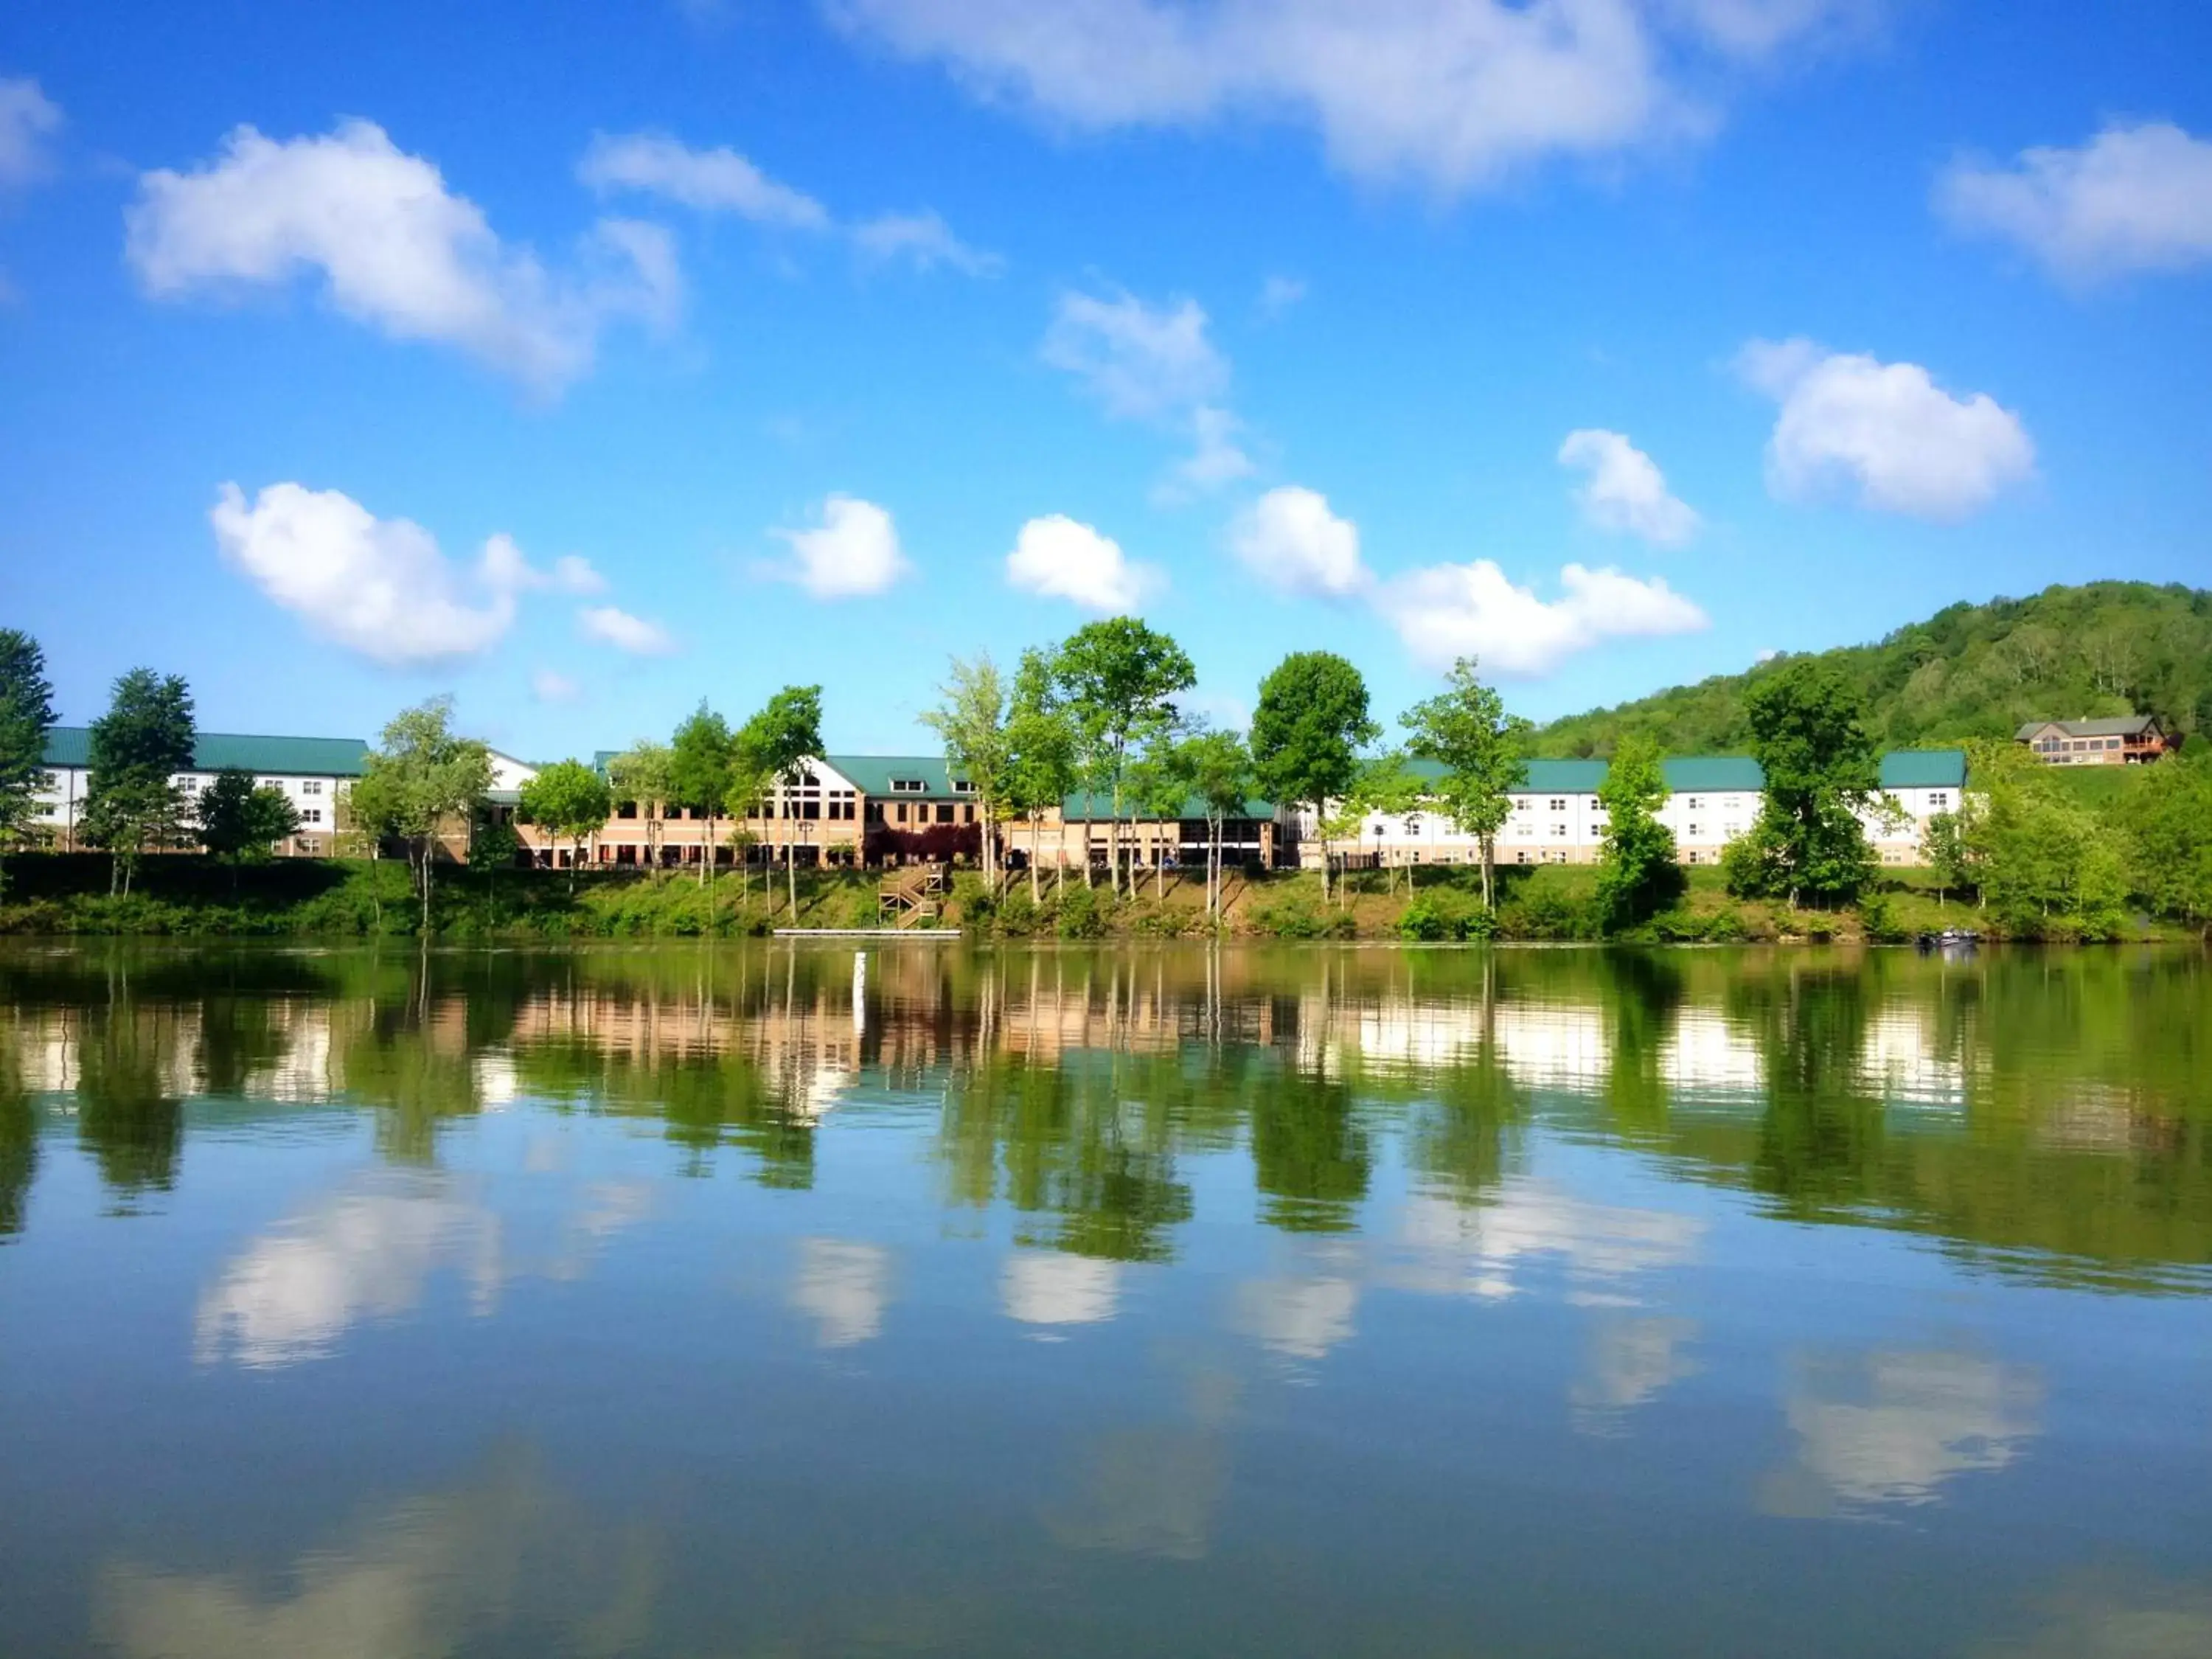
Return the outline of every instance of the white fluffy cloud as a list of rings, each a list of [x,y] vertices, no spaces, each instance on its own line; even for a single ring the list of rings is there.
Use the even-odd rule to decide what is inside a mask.
[[[1217,405],[1202,405],[1191,411],[1188,426],[1193,444],[1192,452],[1173,465],[1164,483],[1154,492],[1156,498],[1167,503],[1187,499],[1252,475],[1258,468],[1237,440],[1243,425],[1232,411]]]
[[[579,270],[552,275],[528,251],[503,243],[473,203],[450,191],[433,162],[400,151],[377,125],[349,119],[329,135],[277,142],[246,125],[231,132],[216,159],[192,172],[159,170],[144,174],[128,216],[127,255],[146,291],[158,299],[285,283],[304,270],[319,272],[338,310],[399,338],[432,341],[456,347],[544,392],[556,391],[588,368],[604,325],[621,316],[665,325],[681,307],[681,283],[672,243],[660,228],[630,221],[603,220],[586,241]]]
[[[573,702],[581,696],[581,686],[573,678],[550,668],[540,667],[532,672],[530,684],[532,698],[541,703],[556,704]]]
[[[1765,57],[1878,0],[1091,0],[1042,13],[1033,0],[821,0],[840,25],[914,58],[943,60],[980,95],[1023,103],[1057,123],[1097,130],[1131,125],[1197,125],[1231,114],[1291,118],[1317,128],[1339,167],[1367,179],[1408,179],[1448,193],[1478,186],[1554,155],[1597,159],[1710,127],[1712,115],[1681,89],[1683,74],[1713,58]]]
[[[341,491],[313,491],[294,482],[263,488],[250,507],[235,483],[224,483],[210,518],[223,555],[277,605],[300,616],[314,634],[388,666],[412,666],[447,662],[481,653],[503,637],[514,622],[518,589],[538,582],[509,538],[496,535],[487,543],[476,571],[465,574],[447,559],[428,532],[407,520],[380,520]]]
[[[2134,272],[2177,270],[2212,261],[2212,144],[2167,122],[2109,126],[2080,148],[2036,147],[2024,150],[2008,168],[1960,160],[1939,176],[1936,204],[1954,226],[2002,237],[2021,246],[2063,280],[2080,286]]]
[[[1006,262],[1000,255],[975,248],[960,240],[936,211],[927,210],[910,214],[885,214],[854,225],[851,233],[855,246],[868,258],[883,263],[903,259],[925,273],[942,265],[971,276],[991,277],[1002,274]]]
[[[1419,568],[1386,581],[1377,592],[1377,605],[1418,662],[1441,668],[1460,656],[1477,656],[1486,668],[1507,676],[1534,677],[1548,672],[1568,657],[1611,638],[1669,635],[1703,629],[1709,621],[1700,608],[1656,578],[1644,581],[1609,568],[1593,570],[1571,562],[1560,573],[1561,598],[1540,599],[1532,588],[1515,586],[1493,561]]]
[[[832,493],[823,502],[818,526],[804,529],[780,529],[772,532],[788,544],[793,556],[791,564],[781,572],[817,598],[835,599],[883,592],[912,568],[902,553],[892,516],[885,508],[861,499]]]
[[[664,628],[612,605],[581,607],[577,613],[578,628],[588,637],[635,655],[653,656],[672,654],[676,648],[675,641]]]
[[[1024,523],[1006,562],[1007,580],[1014,587],[1042,595],[1065,599],[1090,610],[1107,614],[1133,612],[1164,580],[1154,568],[1129,561],[1118,544],[1090,526],[1058,514]]]
[[[663,133],[596,134],[578,166],[579,179],[599,193],[629,192],[658,197],[702,212],[732,214],[777,228],[824,234],[842,230],[836,217],[819,200],[768,176],[751,161],[726,146],[702,149]],[[888,213],[851,224],[848,234],[860,255],[880,264],[902,260],[924,273],[943,267],[978,277],[996,276],[1005,269],[1003,258],[964,243],[933,210]]]
[[[1325,495],[1304,487],[1284,486],[1268,491],[1235,518],[1228,535],[1232,553],[1260,580],[1285,592],[1340,599],[1359,593],[1371,586],[1372,577],[1362,559],[1357,526],[1332,512]]]
[[[1241,423],[1222,401],[1230,379],[1230,365],[1208,337],[1208,315],[1196,301],[1185,297],[1155,307],[1126,291],[1105,297],[1070,290],[1060,295],[1041,349],[1044,362],[1078,378],[1110,417],[1145,422],[1188,434],[1193,452],[1172,469],[1164,495],[1170,498],[1218,486],[1251,474],[1255,465],[1235,438]]]
[[[43,175],[48,165],[46,142],[62,125],[62,112],[31,78],[0,78],[0,190],[27,184]]]
[[[1919,364],[1881,362],[1869,355],[1829,353],[1806,339],[1783,343],[1753,342],[1739,357],[1739,368],[1749,383],[1778,401],[1781,411],[1766,453],[1770,489],[1780,499],[1811,499],[1841,490],[1864,507],[1940,520],[1959,520],[1987,505],[2002,490],[2033,475],[2035,448],[2019,416],[1982,392],[1961,398],[1944,391]]]
[[[1150,421],[1169,419],[1217,400],[1227,389],[1230,366],[1208,337],[1206,313],[1188,297],[1156,307],[1126,292],[1105,298],[1072,290],[1060,295],[1042,349],[1046,363],[1077,376],[1111,416]]]
[[[1557,456],[1561,465],[1583,471],[1585,478],[1576,492],[1588,521],[1601,530],[1635,535],[1662,546],[1681,546],[1691,541],[1701,526],[1698,514],[1669,492],[1660,468],[1623,434],[1602,429],[1580,429],[1569,434]]]
[[[657,196],[702,211],[733,213],[757,222],[801,230],[827,230],[832,223],[828,210],[812,198],[769,178],[745,157],[726,147],[697,149],[666,135],[641,133],[628,135],[595,135],[578,167],[580,179],[589,187],[603,193],[623,191]]]

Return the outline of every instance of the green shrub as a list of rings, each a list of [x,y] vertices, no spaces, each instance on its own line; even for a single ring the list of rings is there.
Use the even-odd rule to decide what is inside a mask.
[[[1273,906],[1260,907],[1253,915],[1257,931],[1280,939],[1302,940],[1355,938],[1357,927],[1349,911],[1322,911],[1302,898],[1291,898]]]
[[[1532,881],[1499,913],[1499,929],[1508,937],[1528,939],[1584,939],[1596,937],[1600,930],[1594,904],[1557,886]]]
[[[1701,913],[1679,908],[1662,912],[1652,919],[1650,930],[1650,937],[1661,943],[1738,943],[1753,936],[1743,911],[1734,906]]]
[[[1891,944],[1905,942],[1911,935],[1896,917],[1893,901],[1881,894],[1869,894],[1860,904],[1860,916],[1864,938],[1872,942]]]
[[[1498,932],[1497,917],[1472,896],[1447,890],[1424,893],[1413,899],[1401,913],[1395,927],[1401,939],[1430,942],[1490,939]]]
[[[1003,937],[1028,938],[1048,927],[1050,919],[1049,903],[1042,905],[1033,900],[1025,884],[1018,884],[1008,890],[999,902],[994,919],[995,931]]]
[[[1060,894],[1057,903],[1055,931],[1060,938],[1069,939],[1090,939],[1104,936],[1111,912],[1111,897],[1095,887],[1069,885]]]

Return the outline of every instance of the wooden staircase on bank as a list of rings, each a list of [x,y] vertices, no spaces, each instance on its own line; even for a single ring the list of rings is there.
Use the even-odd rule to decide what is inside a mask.
[[[948,878],[942,865],[924,865],[906,868],[885,878],[878,886],[878,923],[906,930],[940,918]]]

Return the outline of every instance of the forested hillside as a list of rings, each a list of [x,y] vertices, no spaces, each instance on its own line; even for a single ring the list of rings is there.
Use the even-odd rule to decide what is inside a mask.
[[[2008,734],[2027,720],[2154,713],[2177,731],[2212,734],[2212,591],[2118,581],[2049,588],[2031,598],[1954,605],[1875,643],[1816,653],[1844,672],[1866,696],[1871,727],[1883,747],[1927,744]],[[1743,674],[1717,677],[1626,704],[1561,719],[1540,730],[1537,753],[1608,754],[1617,736],[1628,730],[1647,731],[1669,752],[1727,751],[1746,747],[1744,693],[1779,659]]]

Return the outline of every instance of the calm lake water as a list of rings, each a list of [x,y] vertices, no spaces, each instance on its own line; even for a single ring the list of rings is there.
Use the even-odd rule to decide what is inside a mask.
[[[2189,1656],[2212,1655],[2212,981],[2201,953],[1996,951],[1952,963],[1906,953],[874,949],[805,945],[514,954],[10,947],[0,960],[0,1654],[317,1659],[430,1655]]]

